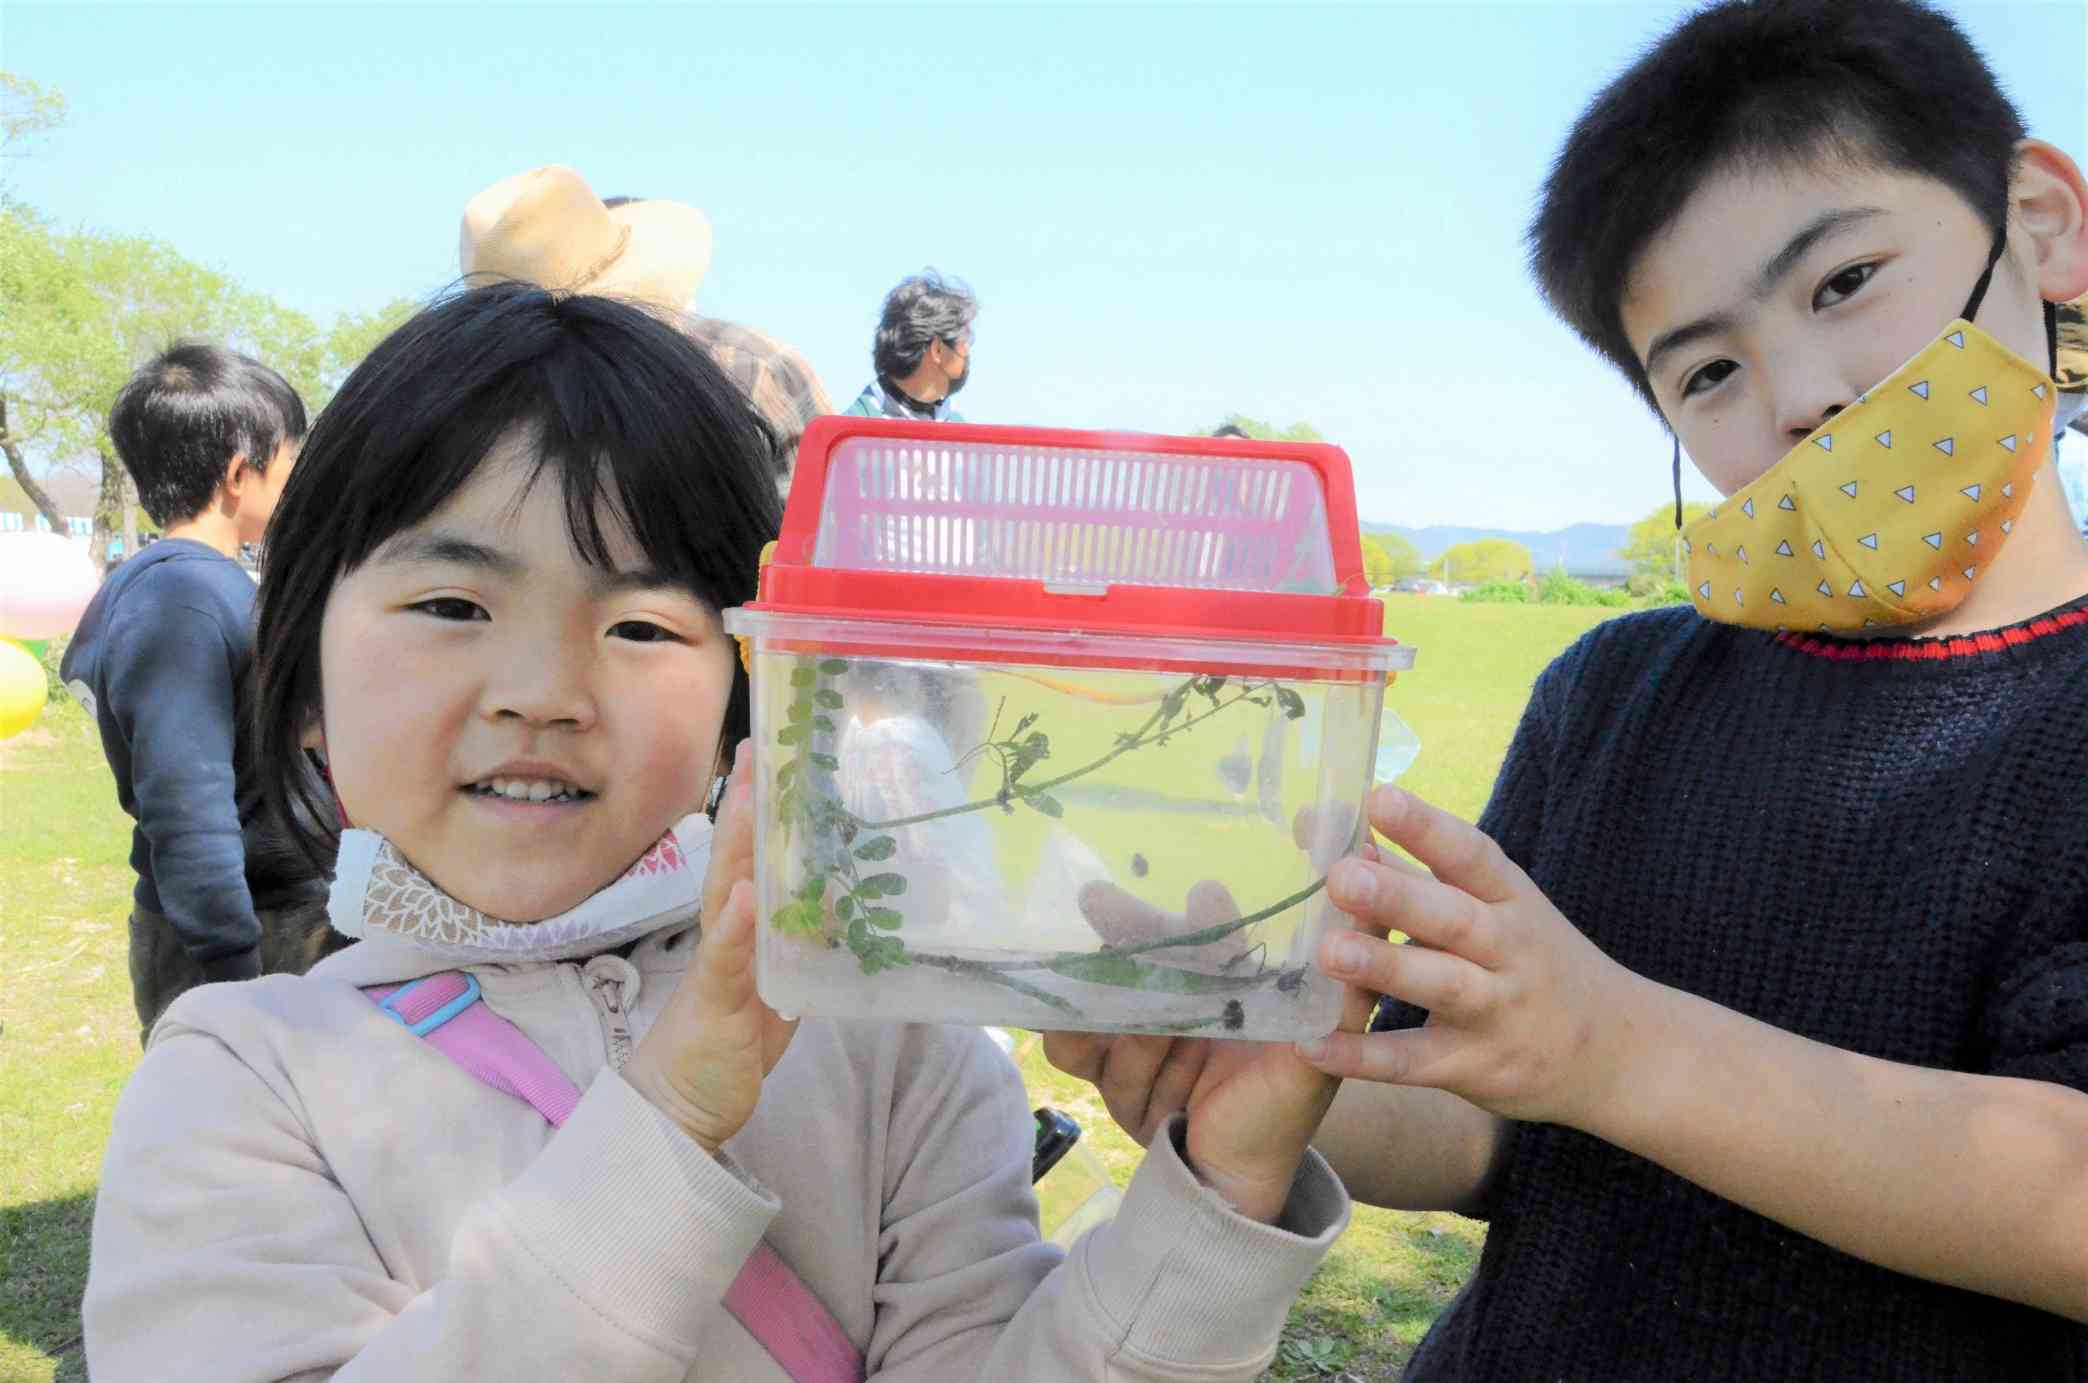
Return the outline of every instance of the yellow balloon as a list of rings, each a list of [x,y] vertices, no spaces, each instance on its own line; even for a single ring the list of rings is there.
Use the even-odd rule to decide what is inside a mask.
[[[28,728],[38,718],[48,694],[44,668],[32,655],[16,644],[0,639],[0,740],[5,740]]]

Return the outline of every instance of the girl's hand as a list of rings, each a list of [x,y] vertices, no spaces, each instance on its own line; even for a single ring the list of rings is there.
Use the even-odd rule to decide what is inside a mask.
[[[1055,1032],[1044,1035],[1046,1056],[1058,1069],[1095,1084],[1117,1123],[1143,1145],[1178,1111],[1188,1112],[1186,1159],[1197,1176],[1243,1215],[1270,1224],[1280,1215],[1309,1145],[1340,1083],[1301,1058],[1290,1044],[1192,1038]],[[1193,930],[1201,914],[1239,916],[1221,886],[1207,882],[1191,892],[1190,913],[1164,930]],[[1095,889],[1082,899],[1092,925],[1105,936],[1144,918],[1096,917],[1111,904],[1112,894]],[[1375,996],[1351,985],[1347,991],[1341,1028],[1358,1034],[1366,1024]],[[1144,906],[1122,893],[1121,906],[1132,911]]]
[[[781,1018],[760,1000],[754,984],[755,892],[753,880],[754,840],[749,751],[744,740],[737,748],[728,788],[720,806],[703,893],[701,936],[692,962],[666,1007],[624,1067],[623,1077],[702,1147],[713,1154],[744,1125],[758,1103],[763,1080],[781,1058],[797,1025]]]
[[[1445,1089],[1500,1116],[1584,1127],[1626,1082],[1621,1075],[1639,1037],[1643,984],[1578,931],[1489,837],[1463,821],[1393,787],[1379,787],[1369,801],[1369,818],[1379,834],[1410,852],[1426,870],[1368,846],[1364,858],[1341,861],[1329,876],[1329,897],[1374,937],[1343,932],[1323,941],[1318,960],[1325,973],[1428,1009],[1431,1018],[1421,1029],[1364,1035],[1340,1033],[1300,1049],[1315,1066],[1331,1074],[1395,1084]],[[1388,931],[1404,932],[1416,944],[1396,945],[1382,939]]]

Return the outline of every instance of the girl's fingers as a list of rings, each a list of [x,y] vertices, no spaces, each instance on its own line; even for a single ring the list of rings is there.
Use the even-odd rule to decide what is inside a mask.
[[[1492,839],[1472,825],[1397,788],[1383,785],[1372,792],[1367,805],[1373,826],[1382,836],[1407,850],[1441,881],[1456,887],[1485,903],[1505,902],[1529,888],[1528,880]]]
[[[1111,1035],[1085,1032],[1048,1031],[1043,1034],[1043,1051],[1051,1065],[1062,1072],[1092,1084],[1097,1084],[1110,1044],[1114,1040]]]
[[[1114,1119],[1127,1131],[1136,1135],[1145,1129],[1156,1083],[1175,1041],[1165,1036],[1119,1035],[1109,1043],[1094,1081]]]
[[[1335,905],[1355,918],[1365,932],[1381,937],[1391,931],[1401,932],[1430,947],[1454,953],[1491,969],[1502,960],[1498,920],[1494,910],[1482,905],[1466,891],[1418,871],[1390,868],[1386,863],[1351,859],[1339,862],[1329,874],[1328,892]]]
[[[711,851],[703,891],[703,907],[706,924],[723,903],[736,881],[752,877],[754,861],[754,827],[751,805],[752,780],[750,744],[743,740],[737,745],[725,795],[721,801],[711,839]]]
[[[1439,1016],[1445,1022],[1467,1027],[1479,1023],[1491,1012],[1497,1000],[1500,981],[1487,970],[1455,954],[1422,946],[1400,945],[1352,934],[1331,936],[1322,942],[1319,957],[1320,968],[1334,977],[1401,1000]]]
[[[1300,1057],[1327,1075],[1398,1085],[1453,1088],[1460,1076],[1458,1059],[1466,1038],[1454,1030],[1432,1024],[1418,1029],[1370,1034],[1338,1032],[1318,1041],[1298,1044]]]
[[[1176,1112],[1187,1108],[1210,1052],[1209,1042],[1200,1040],[1173,1040],[1153,1081],[1137,1132],[1141,1143],[1149,1142],[1158,1124]]]
[[[740,1009],[754,994],[754,888],[750,879],[736,881],[716,917],[705,916],[695,965],[696,993],[706,1013],[723,1015]]]

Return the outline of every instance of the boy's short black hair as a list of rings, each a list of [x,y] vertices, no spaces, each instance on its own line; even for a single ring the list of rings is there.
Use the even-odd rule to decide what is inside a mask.
[[[424,520],[467,483],[496,444],[521,428],[534,438],[538,480],[559,485],[569,535],[584,561],[605,566],[611,561],[600,511],[606,507],[649,560],[716,611],[754,597],[760,552],[781,522],[768,427],[699,343],[640,306],[609,297],[555,294],[523,283],[504,282],[457,293],[422,310],[379,344],[348,378],[313,428],[270,524],[257,608],[254,739],[266,805],[280,820],[295,823],[300,843],[316,864],[329,864],[337,841],[333,803],[305,765],[300,736],[321,710],[319,635],[333,586],[396,534]],[[749,684],[738,659],[723,728],[729,744],[749,732]]]
[[[253,470],[264,471],[283,444],[300,442],[308,427],[303,400],[281,375],[259,362],[224,347],[199,341],[175,345],[141,367],[118,393],[107,422],[117,453],[136,485],[142,507],[161,528],[196,517],[214,501],[233,458],[240,455]]]
[[[1642,254],[1709,175],[1739,165],[1774,166],[1828,155],[1930,177],[1952,188],[1997,232],[2005,222],[2017,143],[2026,135],[2020,116],[1980,54],[1952,20],[1917,0],[1725,0],[1699,10],[1659,41],[1598,95],[1575,124],[1551,169],[1530,234],[1533,270],[1551,307],[1653,402],[1650,384],[1622,329],[1620,306],[1627,278]]]

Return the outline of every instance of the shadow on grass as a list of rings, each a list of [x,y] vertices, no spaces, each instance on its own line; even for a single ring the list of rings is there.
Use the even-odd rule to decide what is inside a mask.
[[[1417,1344],[1476,1267],[1483,1243],[1468,1224],[1453,1228],[1429,1223],[1409,1223],[1376,1240],[1382,1253],[1355,1261],[1340,1288],[1303,1299],[1287,1321],[1277,1358],[1259,1383],[1396,1383]]]
[[[87,1274],[94,1193],[82,1192],[62,1199],[0,1207],[0,1335],[29,1347],[56,1361],[58,1381],[86,1378],[78,1310]]]
[[[1385,1325],[1404,1338],[1418,1341],[1474,1271],[1482,1246],[1454,1233],[1417,1229],[1408,1234],[1412,1249],[1422,1261],[1420,1268],[1407,1281],[1382,1283],[1374,1294],[1374,1303]]]

